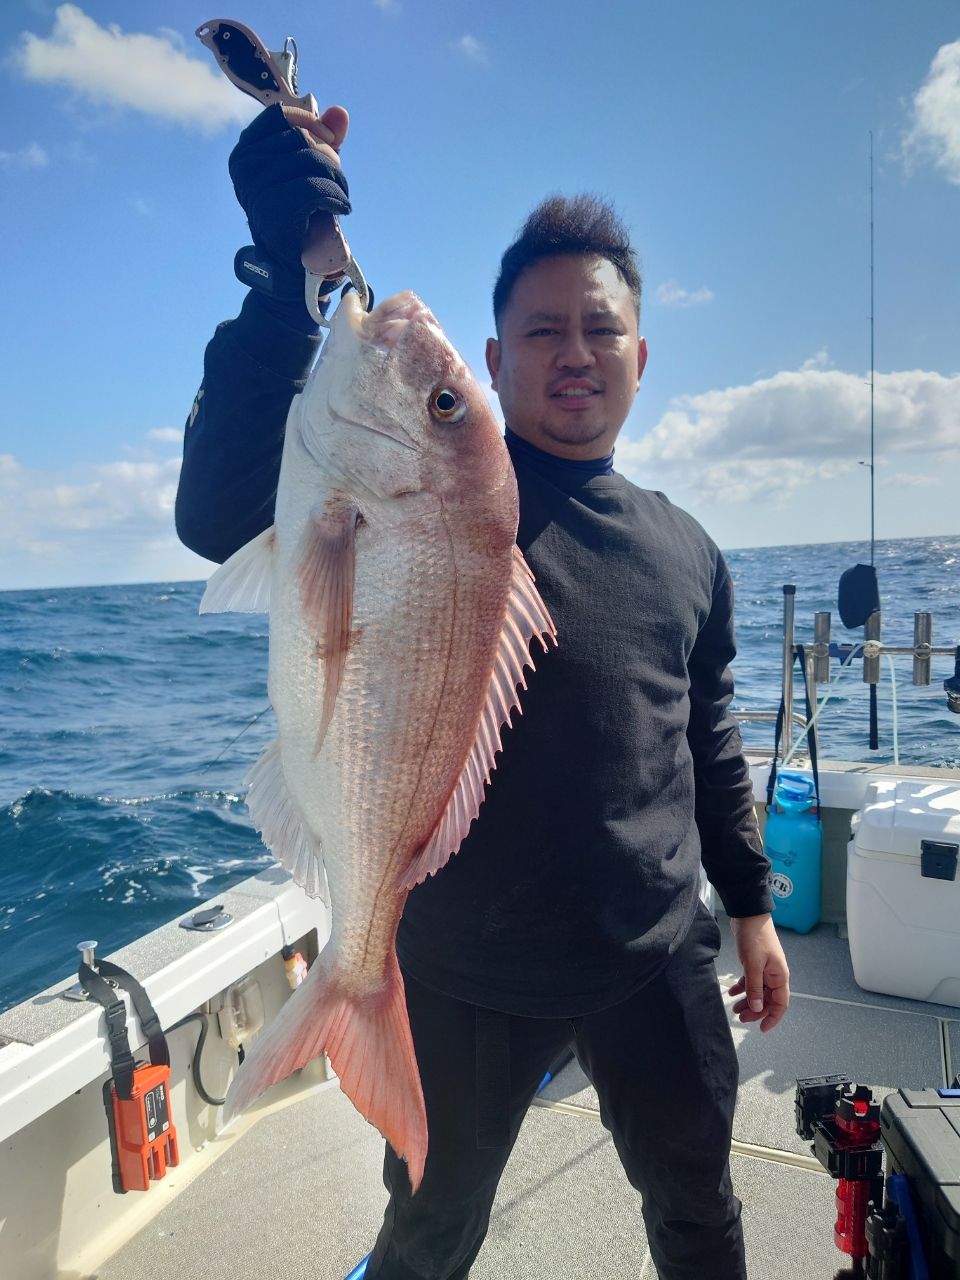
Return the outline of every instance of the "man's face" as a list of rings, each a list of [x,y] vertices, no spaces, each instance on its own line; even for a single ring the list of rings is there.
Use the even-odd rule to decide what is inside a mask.
[[[646,359],[646,342],[639,335],[634,297],[610,260],[594,255],[560,255],[539,260],[521,273],[501,317],[500,338],[487,340],[487,364],[508,425],[518,435],[549,453],[572,459],[593,459],[609,454],[634,399]]]

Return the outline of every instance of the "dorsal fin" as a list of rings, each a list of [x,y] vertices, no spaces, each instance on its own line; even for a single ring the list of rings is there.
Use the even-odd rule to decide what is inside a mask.
[[[501,747],[500,731],[503,725],[510,723],[514,709],[520,710],[518,687],[526,688],[524,666],[535,667],[528,649],[535,637],[547,652],[547,637],[556,644],[556,630],[551,617],[534,584],[534,578],[519,548],[515,546],[512,582],[498,648],[474,743],[445,809],[427,842],[415,857],[399,887],[410,890],[442,867],[459,848],[483,801],[484,787],[496,765],[495,754]]]

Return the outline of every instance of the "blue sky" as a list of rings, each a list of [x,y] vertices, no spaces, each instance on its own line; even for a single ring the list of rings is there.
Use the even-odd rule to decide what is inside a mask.
[[[877,536],[957,533],[960,437],[960,16],[955,1],[816,0],[800,5],[701,2],[453,0],[331,0],[299,4],[250,0],[229,11],[277,48],[292,33],[301,47],[300,89],[349,108],[353,124],[343,155],[355,210],[345,225],[354,251],[381,298],[402,287],[419,291],[479,375],[491,323],[489,297],[499,257],[531,206],[549,191],[595,190],[611,198],[632,228],[642,262],[650,362],[617,452],[618,468],[690,509],[725,548],[855,538],[868,535],[868,447],[868,131],[875,141]],[[227,82],[192,32],[217,12],[176,0],[87,0],[79,4],[5,0],[0,13],[0,230],[5,253],[0,331],[4,392],[0,414],[0,588],[205,576],[207,565],[178,546],[171,523],[183,421],[201,376],[203,347],[217,322],[236,313],[243,293],[231,274],[234,251],[248,236],[225,169],[229,149],[256,105]]]

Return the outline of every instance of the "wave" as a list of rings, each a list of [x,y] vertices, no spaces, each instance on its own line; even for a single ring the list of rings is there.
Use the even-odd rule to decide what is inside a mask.
[[[129,796],[94,795],[34,786],[0,810],[0,875],[4,887],[0,907],[0,970],[4,975],[0,1009],[8,1007],[70,972],[76,961],[75,945],[83,938],[98,938],[101,953],[112,951],[261,870],[272,861],[249,821],[241,793],[232,790],[198,787]]]

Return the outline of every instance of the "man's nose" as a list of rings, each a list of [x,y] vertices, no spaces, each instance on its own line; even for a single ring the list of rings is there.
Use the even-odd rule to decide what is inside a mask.
[[[582,369],[593,366],[596,362],[592,346],[585,335],[580,331],[570,330],[564,337],[557,352],[556,361],[558,367]]]

